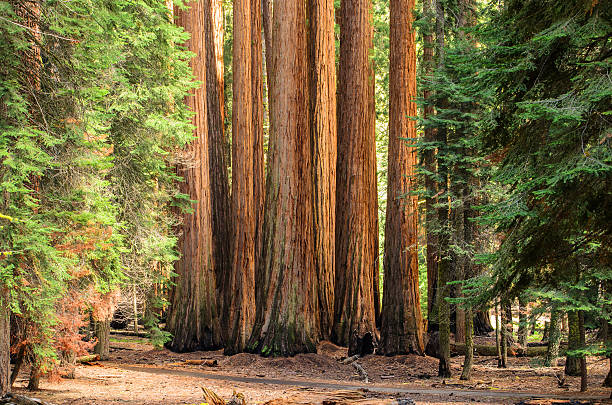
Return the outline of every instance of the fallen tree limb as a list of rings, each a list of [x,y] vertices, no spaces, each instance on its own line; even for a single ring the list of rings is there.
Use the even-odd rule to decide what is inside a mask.
[[[53,404],[46,402],[40,400],[36,398],[30,398],[25,396],[9,393],[0,399],[0,404],[3,405],[53,405]]]
[[[100,360],[100,355],[98,354],[93,354],[91,355],[87,355],[76,358],[75,362],[78,363],[86,363]]]

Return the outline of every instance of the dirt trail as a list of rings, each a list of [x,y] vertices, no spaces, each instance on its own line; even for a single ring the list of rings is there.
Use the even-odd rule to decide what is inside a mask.
[[[205,379],[254,384],[284,386],[307,388],[337,390],[368,390],[372,392],[387,394],[412,394],[441,396],[442,395],[483,399],[498,398],[522,400],[531,399],[578,400],[583,401],[602,401],[610,398],[605,396],[586,396],[580,393],[555,394],[509,391],[492,391],[427,388],[366,384],[354,384],[301,380],[285,379],[217,374],[196,371],[173,369],[158,367],[143,367],[117,364],[113,366],[122,369],[159,375],[182,376],[195,377]]]

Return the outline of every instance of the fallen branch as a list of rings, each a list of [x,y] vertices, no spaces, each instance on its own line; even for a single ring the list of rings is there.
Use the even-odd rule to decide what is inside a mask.
[[[82,364],[83,363],[87,363],[100,360],[100,355],[98,354],[93,354],[91,355],[87,355],[76,358],[75,362],[78,363]]]
[[[42,401],[36,398],[30,398],[25,396],[9,393],[0,399],[0,404],[3,405],[53,405],[53,404]]]
[[[351,356],[341,360],[341,363],[344,364],[350,364],[357,360],[360,356],[361,355],[357,354],[352,356]]]
[[[365,383],[369,383],[369,380],[368,375],[364,368],[357,362],[350,363],[353,365],[353,366],[359,373],[364,379],[364,381]]]

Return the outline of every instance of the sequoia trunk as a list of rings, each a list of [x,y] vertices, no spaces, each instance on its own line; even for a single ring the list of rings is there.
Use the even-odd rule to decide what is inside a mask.
[[[228,314],[230,333],[225,349],[227,355],[244,351],[251,332],[255,314],[255,228],[257,218],[255,214],[254,195],[253,162],[254,144],[252,115],[251,68],[251,0],[234,0],[233,15],[233,73],[232,174],[232,212],[233,216],[232,261],[228,295],[231,303]]]
[[[224,320],[227,320],[227,308],[230,298],[230,289],[226,287],[231,269],[230,243],[231,239],[231,221],[229,193],[227,141],[224,129],[224,76],[223,53],[223,12],[221,0],[204,0],[204,10],[206,66],[206,102],[207,110],[209,169],[212,210],[213,251],[218,294],[219,316],[223,315]]]
[[[281,1],[274,4],[272,45],[269,49],[274,67],[270,89],[270,114],[271,129],[267,176],[263,235],[262,278],[258,283],[256,320],[248,350],[265,355],[292,355],[298,353],[315,351],[319,335],[318,307],[316,273],[314,269],[312,199],[312,155],[309,141],[306,58],[306,15],[305,2]]]
[[[179,236],[178,247],[181,257],[175,264],[175,271],[178,276],[171,295],[171,304],[168,317],[168,331],[174,336],[168,347],[175,351],[189,351],[200,349],[218,348],[221,343],[213,252],[211,203],[206,108],[206,90],[203,85],[192,91],[192,95],[186,98],[186,103],[195,114],[193,118],[195,140],[184,149],[185,163],[178,164],[177,171],[184,181],[180,183],[180,191],[194,201],[193,212],[185,214]],[[183,27],[191,36],[185,46],[196,55],[191,62],[195,79],[206,84],[205,47],[202,34],[204,27],[202,1],[196,1],[188,4],[190,8],[185,10],[177,7],[175,13],[177,24]]]
[[[317,274],[318,296],[320,308],[320,326],[322,338],[330,338],[334,314],[335,241],[336,176],[337,140],[335,47],[334,32],[334,0],[308,0],[309,23],[308,30],[309,45],[308,49],[310,108],[310,137],[313,156],[314,202],[313,218],[314,228],[315,269]]]
[[[353,332],[362,337],[369,332],[374,338],[378,338],[375,321],[374,276],[378,250],[372,242],[375,238],[372,233],[377,231],[373,226],[377,212],[372,182],[376,180],[372,173],[376,164],[374,132],[371,127],[373,118],[370,98],[372,98],[369,54],[372,41],[371,2],[364,0],[343,0],[340,9],[340,58],[338,86],[338,140],[336,222],[336,263],[335,314],[332,338],[336,343],[347,345]]]
[[[384,266],[384,276],[381,339],[379,347],[381,353],[389,355],[408,353],[424,354],[422,314],[421,316],[418,270],[417,241],[417,221],[418,217],[415,174],[416,152],[414,147],[409,146],[408,138],[416,139],[416,127],[413,118],[417,115],[416,96],[416,56],[415,35],[412,25],[413,20],[414,0],[390,0],[390,84],[389,135],[387,208],[386,212]]]

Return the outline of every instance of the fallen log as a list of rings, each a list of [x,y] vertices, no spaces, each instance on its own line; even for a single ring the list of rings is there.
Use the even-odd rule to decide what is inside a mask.
[[[46,402],[40,400],[36,398],[31,398],[21,395],[9,393],[0,399],[0,404],[3,405],[53,405],[53,404]]]
[[[508,356],[515,357],[533,357],[544,356],[548,348],[539,346],[537,347],[518,348],[516,347],[508,348]],[[497,357],[497,348],[493,345],[474,345],[474,354],[480,356],[484,356]],[[461,344],[451,343],[451,355],[465,355],[465,345]],[[564,350],[560,350],[559,357],[564,356]]]
[[[98,354],[93,354],[91,355],[87,355],[76,358],[75,362],[78,363],[82,364],[83,363],[87,363],[100,360],[100,355]]]
[[[140,331],[136,332],[132,330],[121,330],[111,329],[110,334],[113,335],[117,335],[130,336],[147,338],[149,337],[149,333],[145,331]]]

